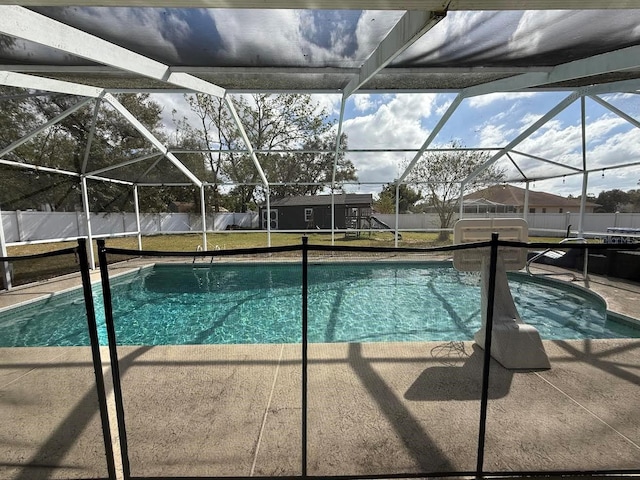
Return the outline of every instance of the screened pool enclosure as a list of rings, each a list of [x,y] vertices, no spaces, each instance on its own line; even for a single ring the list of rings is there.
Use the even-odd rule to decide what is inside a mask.
[[[281,2],[260,10],[251,1],[231,9],[215,2],[122,2],[106,7],[88,0],[67,7],[62,1],[43,1],[2,5],[2,44],[4,97],[7,106],[34,97],[43,105],[37,121],[26,129],[5,129],[0,159],[3,170],[3,209],[42,209],[44,192],[74,197],[68,208],[82,210],[83,235],[92,239],[91,216],[107,205],[127,198],[126,208],[139,219],[121,235],[140,235],[139,197],[161,189],[188,188],[201,220],[198,224],[205,250],[212,195],[232,189],[251,188],[267,210],[277,188],[292,181],[264,170],[266,159],[323,155],[329,159],[322,176],[309,181],[323,193],[377,191],[386,184],[395,185],[397,203],[400,185],[416,181],[409,174],[430,154],[454,149],[447,142],[462,135],[458,130],[480,131],[495,112],[478,110],[475,118],[468,117],[466,107],[480,108],[498,97],[533,108],[518,123],[496,129],[502,134],[477,137],[466,149],[487,155],[479,168],[453,180],[463,196],[483,170],[495,166],[505,173],[501,180],[529,185],[555,179],[573,184],[584,201],[591,184],[615,189],[622,178],[636,175],[639,159],[630,147],[621,148],[621,128],[630,141],[637,132],[638,40],[638,10],[628,3],[570,2],[530,2],[526,12],[508,2],[445,2],[420,2],[405,11],[406,4],[367,5],[329,2],[311,6]],[[305,93],[324,100],[334,125],[323,145],[286,144],[275,147],[255,144],[254,125],[240,116],[236,104],[245,94]],[[185,93],[198,93],[223,100],[221,106],[238,135],[235,144],[212,143],[194,149],[178,142],[169,118]],[[424,124],[409,140],[394,142],[393,127],[381,135],[370,129],[363,138],[352,112],[390,97],[406,99],[394,106],[398,117],[377,120],[378,129],[392,121],[409,129]],[[165,134],[161,135],[127,106],[123,94],[146,92],[162,105]],[[201,165],[204,155],[241,156],[253,170],[247,177],[215,175]],[[569,147],[562,151],[532,145],[532,139],[558,128],[557,119],[562,114],[572,115]],[[129,145],[115,150],[104,126],[104,115],[129,123]],[[53,138],[60,141],[58,126],[73,119],[66,152],[52,147]],[[339,178],[341,159],[355,162],[357,180]],[[610,123],[611,142],[602,143],[602,122],[591,123],[596,117]],[[414,110],[433,103],[435,112],[416,120]],[[14,176],[31,178],[15,191]],[[351,140],[348,146],[334,140],[346,134]],[[580,236],[585,231],[581,220],[573,227]],[[271,222],[266,222],[267,241],[270,245]],[[604,148],[616,154],[603,155]]]
[[[638,244],[527,244],[494,237],[481,243],[412,249],[399,225],[402,187],[440,194],[452,184],[447,202],[457,219],[466,217],[463,198],[482,182],[519,183],[527,190],[521,218],[529,216],[528,192],[535,187],[580,198],[580,210],[566,236],[585,237],[585,204],[592,189],[635,188],[640,175],[640,4],[627,1],[536,0],[524,3],[506,0],[257,2],[244,0],[0,1],[0,264],[3,282],[0,311],[0,478],[312,478],[380,478],[640,475],[638,322],[621,311],[638,302],[635,287],[607,278],[599,282],[619,304],[609,304],[589,287],[586,259],[594,255],[605,264],[618,254],[638,256]],[[510,289],[522,319],[535,318],[550,368],[509,369],[492,357],[492,326],[499,252],[570,251],[577,266],[509,273]],[[270,220],[273,202],[292,189],[331,196],[327,245],[271,245],[274,233],[312,234],[319,229],[282,230],[270,222],[227,221],[233,232],[261,228],[266,244],[259,248],[222,248],[209,242],[218,214],[245,215],[249,204]],[[379,194],[384,187],[391,190],[394,218],[377,226],[392,236],[394,248],[338,246],[335,197],[339,194]],[[152,201],[178,212],[192,204],[182,233],[197,233],[200,247],[187,253],[143,250],[144,211]],[[258,97],[281,98],[280,108],[297,94],[309,95],[323,135],[311,138],[300,133],[306,117],[273,112],[292,136],[261,141],[262,124],[247,113]],[[435,155],[482,157],[478,166],[443,180],[415,174]],[[56,235],[32,241],[23,214],[36,213],[68,214],[70,227],[56,225]],[[483,251],[487,278],[454,269],[450,258],[463,250]],[[29,256],[11,255],[7,248],[72,239],[71,247]],[[194,99],[215,107],[218,125],[198,116]],[[220,195],[244,196],[236,211],[220,212]],[[13,288],[12,279],[36,269],[40,276],[35,284]],[[114,248],[111,238],[136,236],[138,249]],[[323,168],[306,178],[286,173],[312,170],[310,158]],[[448,233],[452,225],[415,230]],[[18,242],[4,233],[19,231]]]

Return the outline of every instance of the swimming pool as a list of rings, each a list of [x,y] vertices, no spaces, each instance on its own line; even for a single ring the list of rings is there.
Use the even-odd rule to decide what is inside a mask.
[[[118,344],[127,345],[270,343],[295,343],[301,341],[301,265],[291,263],[217,263],[194,265],[160,264],[112,279],[113,310]],[[357,342],[471,340],[481,321],[480,302],[480,278],[477,273],[457,272],[449,262],[310,263],[308,285],[308,337],[310,342]],[[561,283],[520,274],[509,274],[509,281],[515,303],[523,320],[535,326],[544,339],[611,338],[640,337],[640,329],[607,317],[605,302],[597,296],[585,290]],[[85,345],[89,343],[81,291],[72,291],[0,314],[0,346],[69,345]],[[102,297],[99,291],[94,291],[101,341],[106,343]]]

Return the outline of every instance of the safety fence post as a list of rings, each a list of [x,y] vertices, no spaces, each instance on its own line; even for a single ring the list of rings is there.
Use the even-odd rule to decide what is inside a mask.
[[[99,265],[101,276],[106,328],[107,332],[112,376],[116,415],[117,420],[122,464],[124,480],[130,479],[130,465],[128,455],[126,432],[119,365],[117,351],[117,343],[113,315],[112,300],[104,239],[97,239]]]
[[[116,476],[113,446],[111,438],[111,433],[108,416],[108,412],[100,349],[92,291],[90,275],[90,268],[87,257],[88,253],[85,238],[79,238],[77,250],[83,289],[91,348],[98,400],[104,441],[108,475],[110,479],[115,480]]]
[[[302,335],[302,423],[302,449],[301,453],[302,463],[302,477],[307,477],[307,405],[308,383],[308,339],[307,335],[308,331],[308,314],[307,310],[308,304],[308,237],[304,236],[302,238]]]
[[[479,430],[478,437],[478,448],[476,474],[477,478],[482,478],[484,469],[484,455],[487,413],[489,384],[493,319],[495,296],[496,270],[498,251],[498,234],[493,232],[491,237],[490,252],[489,280],[488,293],[488,300],[486,316],[486,327],[483,364]]]

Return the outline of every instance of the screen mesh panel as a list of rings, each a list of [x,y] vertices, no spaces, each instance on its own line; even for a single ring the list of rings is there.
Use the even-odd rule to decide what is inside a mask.
[[[0,477],[16,479],[27,478],[107,478],[108,474],[100,412],[83,289],[78,273],[77,253],[72,249],[54,251],[37,258],[8,257],[2,260],[2,265],[8,265],[15,279],[25,285],[0,292],[0,463]]]

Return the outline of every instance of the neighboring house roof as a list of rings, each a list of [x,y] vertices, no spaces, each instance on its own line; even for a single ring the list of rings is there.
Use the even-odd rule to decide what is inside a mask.
[[[279,199],[272,200],[270,203],[270,207],[298,206],[320,206],[331,205],[331,195],[307,195],[303,196],[289,196]],[[338,194],[334,195],[334,204],[337,205],[363,205],[361,204],[371,205],[373,201],[373,197],[372,194]]]
[[[496,204],[519,206],[524,206],[525,189],[513,186],[514,185],[496,185],[472,193],[464,196],[464,201],[483,200]],[[580,207],[580,199],[570,199],[560,196],[544,192],[538,192],[529,190],[529,207],[544,207],[548,206],[559,207]],[[586,206],[596,207],[600,205],[587,201]]]

